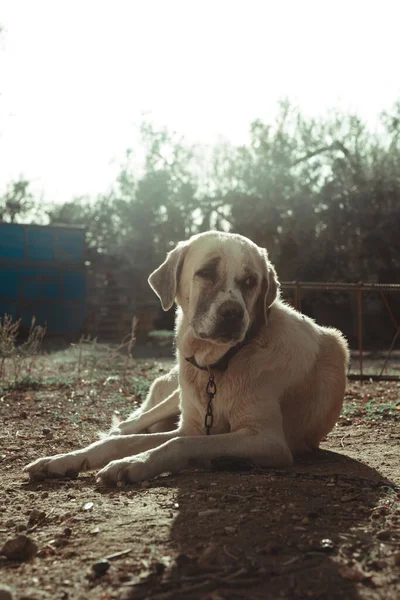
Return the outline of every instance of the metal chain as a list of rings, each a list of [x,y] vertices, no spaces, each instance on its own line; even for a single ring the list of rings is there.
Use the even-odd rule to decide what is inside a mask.
[[[216,394],[217,390],[215,382],[214,377],[209,367],[207,369],[209,375],[209,379],[207,383],[206,390],[206,394],[208,395],[209,399],[207,406],[205,418],[204,423],[207,435],[210,435],[211,429],[213,425],[214,420],[212,406],[212,402]]]

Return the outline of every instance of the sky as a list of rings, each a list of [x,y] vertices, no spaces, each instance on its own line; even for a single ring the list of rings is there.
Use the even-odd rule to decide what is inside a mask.
[[[0,195],[8,182],[22,175],[32,181],[32,190],[46,202],[65,202],[76,196],[106,192],[114,180],[127,148],[138,149],[138,127],[144,117],[180,133],[191,143],[211,144],[221,139],[237,143],[246,141],[249,123],[256,118],[273,120],[279,99],[287,97],[310,116],[324,115],[332,107],[355,112],[374,127],[381,111],[390,108],[400,96],[399,43],[400,4],[395,0],[317,0],[0,0],[0,139]]]

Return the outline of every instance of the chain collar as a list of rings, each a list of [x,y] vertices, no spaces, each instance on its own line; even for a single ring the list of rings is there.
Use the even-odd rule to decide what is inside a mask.
[[[197,362],[194,356],[185,358],[185,360],[197,368],[201,370],[207,371],[209,376],[205,392],[208,397],[208,401],[205,415],[204,424],[207,435],[210,435],[214,420],[212,402],[216,394],[217,390],[214,376],[211,369],[216,369],[224,372],[227,369],[229,361],[247,342],[243,340],[243,342],[233,347],[220,359],[215,364],[204,366],[200,366]]]
[[[210,365],[200,366],[197,362],[194,356],[189,357],[185,357],[185,360],[197,368],[201,370],[207,371],[209,376],[205,391],[209,399],[207,405],[206,413],[204,423],[207,435],[211,435],[210,434],[214,419],[213,416],[212,402],[216,394],[217,390],[214,377],[212,370],[226,371],[228,367],[229,362],[243,347],[247,345],[252,338],[254,333],[254,326],[253,326],[243,341],[229,349],[218,361]]]
[[[212,402],[216,394],[217,390],[215,382],[214,377],[209,367],[207,367],[209,378],[206,387],[206,393],[209,398],[207,406],[205,418],[204,423],[207,435],[210,435],[211,429],[212,428],[214,419],[213,414]]]
[[[223,371],[227,369],[230,359],[240,351],[246,344],[247,340],[244,341],[231,348],[221,359],[211,365],[204,366],[200,366],[197,362],[194,356],[185,358],[185,360],[197,368],[201,370],[207,371],[209,376],[205,392],[208,397],[208,401],[205,415],[204,424],[207,436],[210,435],[214,420],[212,402],[216,394],[217,390],[214,376],[212,372],[212,369]]]

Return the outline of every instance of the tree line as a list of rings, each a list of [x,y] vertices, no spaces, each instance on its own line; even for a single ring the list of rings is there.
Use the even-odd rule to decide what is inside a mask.
[[[149,123],[142,124],[141,133],[146,155],[143,168],[133,167],[134,152],[128,151],[117,180],[110,190],[94,199],[83,197],[43,209],[30,194],[28,180],[12,182],[0,201],[0,221],[34,220],[41,210],[50,224],[77,224],[86,226],[91,263],[111,260],[124,271],[134,269],[149,272],[179,240],[212,228],[242,233],[268,249],[282,280],[395,282],[398,278],[400,260],[400,101],[381,117],[378,131],[372,131],[358,116],[333,113],[323,119],[308,118],[284,100],[273,123],[256,120],[250,126],[248,143],[237,146],[227,143],[208,148],[187,144],[184,139],[166,129],[156,129]]]

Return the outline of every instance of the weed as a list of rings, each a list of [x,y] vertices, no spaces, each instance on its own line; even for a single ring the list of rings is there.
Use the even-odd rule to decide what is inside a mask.
[[[89,348],[90,352],[89,354],[91,358],[95,356],[96,349],[97,343],[97,338],[91,338],[91,335],[85,336],[83,335],[79,340],[78,344],[70,344],[74,348],[78,348],[78,355],[77,374],[80,378],[83,362],[83,358],[84,350],[85,346]],[[95,363],[92,359],[92,374],[93,376],[93,371],[95,367]]]
[[[341,416],[349,418],[357,418],[357,417],[369,420],[376,420],[391,419],[396,420],[400,419],[399,403],[391,402],[380,402],[375,399],[372,399],[362,403],[356,402],[346,402],[343,406]]]
[[[385,403],[379,403],[374,400],[370,400],[364,404],[365,412],[365,416],[368,418],[376,418],[380,419],[389,418],[395,418],[399,417],[399,412],[396,405],[393,403],[383,402]]]
[[[114,348],[109,347],[106,355],[96,359],[97,338],[93,339],[89,336],[81,338],[78,344],[72,344],[72,347],[78,348],[78,362],[77,367],[78,377],[81,377],[82,367],[88,367],[84,360],[84,350],[87,348],[90,352],[88,358],[90,363],[89,378],[93,380],[95,372],[102,370],[117,370],[118,364],[124,353],[122,375],[122,380],[126,383],[128,370],[132,363],[132,352],[136,339],[136,334],[137,318],[133,317],[131,324],[131,331],[125,336],[120,344]]]
[[[14,383],[18,382],[21,377],[30,377],[36,363],[44,337],[46,333],[46,328],[36,325],[36,320],[33,316],[27,339],[22,344],[18,344],[17,341],[21,320],[13,321],[11,316],[6,314],[3,318],[0,318],[0,380],[4,382]]]

